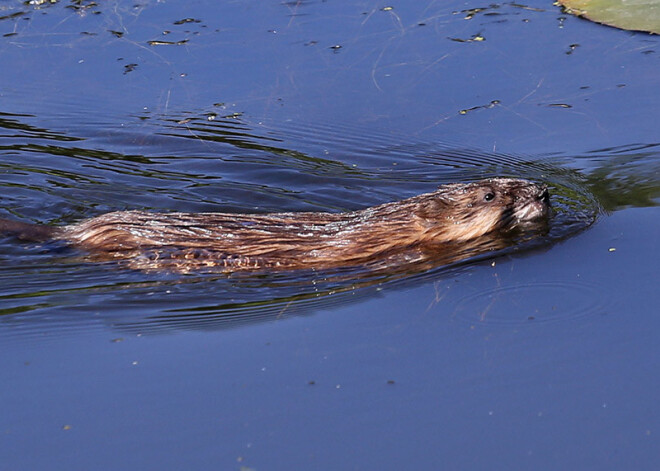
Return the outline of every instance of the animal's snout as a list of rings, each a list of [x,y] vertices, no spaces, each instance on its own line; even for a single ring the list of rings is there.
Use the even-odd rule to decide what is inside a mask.
[[[536,199],[546,204],[549,204],[550,200],[549,192],[547,188],[548,187],[542,186],[544,187],[540,187],[538,192],[536,196]]]

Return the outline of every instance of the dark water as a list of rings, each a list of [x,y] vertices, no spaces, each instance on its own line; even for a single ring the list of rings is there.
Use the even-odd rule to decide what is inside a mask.
[[[375,276],[357,270],[334,276],[321,272],[247,275],[147,273],[95,261],[58,243],[26,244],[7,237],[0,241],[1,469],[559,469],[654,469],[660,455],[660,421],[654,393],[660,385],[657,341],[660,173],[658,38],[621,31],[566,16],[548,3],[478,5],[467,2],[120,2],[75,2],[49,4],[9,2],[0,5],[0,217],[58,225],[115,210],[204,211],[346,211],[431,191],[439,184],[500,175],[530,178],[550,185],[556,214],[546,238],[451,265]]]

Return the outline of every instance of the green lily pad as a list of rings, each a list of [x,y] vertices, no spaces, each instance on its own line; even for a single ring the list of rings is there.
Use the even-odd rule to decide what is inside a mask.
[[[627,30],[643,31],[660,34],[660,0],[559,0],[569,13],[589,19],[596,22]]]

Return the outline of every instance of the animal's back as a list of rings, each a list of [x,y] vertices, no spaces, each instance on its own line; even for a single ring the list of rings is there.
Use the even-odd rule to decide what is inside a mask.
[[[408,263],[435,256],[441,250],[470,253],[459,246],[482,248],[500,246],[492,243],[502,238],[499,233],[527,227],[545,219],[549,212],[549,199],[546,187],[518,179],[491,179],[473,183],[444,185],[434,192],[357,211],[342,213],[313,212],[256,214],[206,213],[156,213],[141,211],[125,211],[109,213],[63,227],[40,226],[0,219],[0,233],[9,233],[25,240],[59,239],[101,257],[127,259],[137,268],[167,266],[185,270],[201,267],[217,267],[228,270],[283,268],[327,268],[372,264]]]

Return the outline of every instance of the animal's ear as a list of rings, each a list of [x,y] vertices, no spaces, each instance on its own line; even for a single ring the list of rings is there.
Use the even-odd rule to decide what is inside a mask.
[[[431,198],[419,203],[414,211],[414,215],[424,224],[435,224],[438,220],[446,217],[448,211],[449,201],[442,197],[438,196],[439,197]]]

